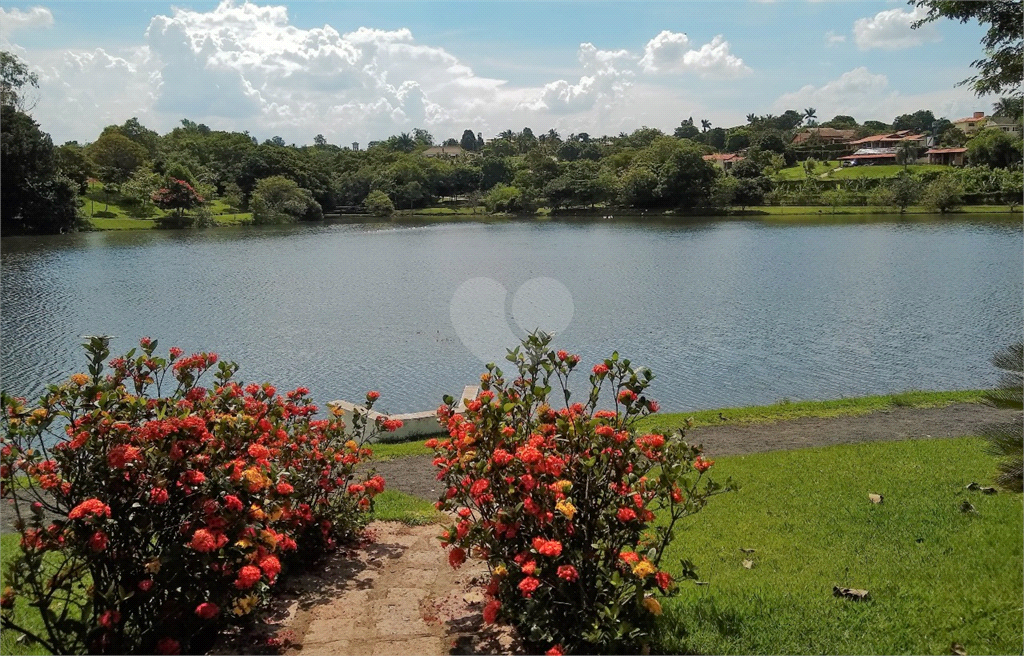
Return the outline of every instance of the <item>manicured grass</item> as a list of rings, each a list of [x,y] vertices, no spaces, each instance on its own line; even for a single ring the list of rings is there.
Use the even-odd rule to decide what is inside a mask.
[[[685,426],[686,420],[692,417],[694,426],[715,425],[722,423],[721,415],[731,422],[748,423],[768,423],[805,417],[815,417],[824,418],[867,414],[873,412],[890,410],[896,407],[910,407],[917,408],[940,407],[956,403],[979,403],[984,399],[985,390],[965,390],[947,392],[909,391],[896,394],[848,398],[822,401],[785,401],[772,405],[694,411],[687,413],[670,413],[651,415],[640,422],[638,428],[647,431],[659,429],[669,431]]]
[[[395,490],[386,490],[375,497],[374,504],[373,519],[383,521],[396,521],[412,525],[422,525],[437,522],[444,518],[443,514],[436,510],[432,503]]]
[[[821,178],[822,174],[826,173],[826,168],[819,162],[812,177],[815,178],[836,180],[866,178],[886,178],[891,177],[905,170],[902,165],[894,164],[843,167],[838,171],[834,171],[842,164],[837,160],[828,161],[828,174],[827,178]],[[807,178],[801,162],[795,166],[780,170],[776,176],[776,180],[803,180]],[[907,172],[918,173],[929,171],[937,171],[952,170],[949,166],[928,164],[912,164],[907,166]]]
[[[948,654],[954,641],[971,653],[1022,653],[1022,496],[1003,492],[992,496],[963,489],[970,482],[990,483],[995,461],[984,452],[986,442],[978,437],[862,444],[719,458],[710,472],[720,481],[731,475],[742,489],[713,499],[703,512],[688,520],[662,562],[671,572],[681,557],[692,561],[706,587],[683,581],[681,596],[665,602],[660,647],[667,653],[766,654]],[[870,590],[870,599],[858,602],[832,597],[833,585]],[[868,493],[883,494],[884,502],[878,506],[869,501]],[[962,501],[969,500],[977,512],[960,512]],[[749,571],[741,563],[748,558],[755,564]]]
[[[43,637],[47,635],[40,615],[37,609],[30,607],[24,598],[16,598],[12,619],[17,624]],[[0,654],[14,654],[25,655],[46,654],[50,653],[38,644],[30,645],[16,641],[20,634],[13,631],[5,630],[0,630]],[[0,574],[3,580],[2,587],[6,587],[8,565],[16,558],[20,551],[20,534],[5,534],[0,536]]]
[[[426,439],[413,441],[390,443],[374,443],[369,445],[373,452],[372,460],[381,461],[415,456],[428,455],[432,455],[433,451],[424,446]]]
[[[693,418],[693,426],[717,425],[721,423],[720,412],[728,421],[744,423],[768,423],[805,417],[815,417],[824,418],[867,414],[873,412],[890,410],[896,407],[940,407],[956,403],[981,403],[986,390],[948,391],[910,391],[894,394],[821,401],[783,401],[774,405],[725,408],[678,413],[661,413],[647,417],[639,422],[637,429],[643,431],[664,430],[670,432],[678,428],[685,427],[687,418]],[[376,443],[371,445],[374,460],[390,460],[414,456],[433,455],[433,451],[424,446],[426,439],[394,443]]]
[[[144,218],[134,217],[119,195],[111,193],[108,200],[100,183],[91,185],[83,198],[84,204],[81,210],[94,230],[118,230],[151,229],[157,227],[155,219],[169,213],[151,207],[152,214]],[[217,225],[237,225],[251,222],[252,217],[251,213],[232,213],[232,208],[222,199],[213,199],[208,206]]]

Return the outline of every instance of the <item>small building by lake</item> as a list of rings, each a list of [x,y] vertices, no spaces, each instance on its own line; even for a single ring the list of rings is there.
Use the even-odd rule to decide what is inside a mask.
[[[931,164],[957,166],[964,166],[967,149],[962,147],[950,147],[948,148],[934,148],[930,149],[925,153],[928,157],[928,163]]]

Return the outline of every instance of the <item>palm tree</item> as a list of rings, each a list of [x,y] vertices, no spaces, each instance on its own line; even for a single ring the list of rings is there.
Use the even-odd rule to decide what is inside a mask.
[[[999,99],[993,106],[993,115],[1015,119],[1020,119],[1024,110],[1024,99],[1017,97],[1005,97]]]
[[[553,128],[546,133],[547,138],[552,144],[556,145],[561,142],[561,138],[557,130]]]
[[[752,124],[756,121],[757,117],[754,113],[750,113],[746,115],[746,119],[748,123],[748,124]]]
[[[510,142],[514,142],[517,136],[515,132],[509,129],[502,132],[498,135],[498,138],[506,140]]]
[[[702,119],[701,121],[702,127],[702,132],[706,132],[711,129],[711,125],[712,125],[710,121],[706,119]]]
[[[1024,341],[1019,341],[993,355],[992,363],[1003,372],[997,388],[986,394],[986,400],[996,407],[1014,409],[1019,411],[1012,420],[1006,423],[985,426],[981,433],[989,440],[989,452],[1000,458],[997,468],[996,484],[1008,490],[1018,492],[1024,491],[1024,439],[1022,435],[1022,415],[1020,411],[1024,410],[1024,373],[1021,368],[1024,364]]]
[[[916,142],[911,140],[904,140],[899,142],[896,149],[896,157],[897,163],[902,163],[905,172],[907,169],[908,164],[917,159],[917,154],[918,146]]]
[[[813,108],[807,108],[803,110],[803,119],[808,122],[808,125],[814,125],[814,121],[816,120],[816,109],[812,107]]]
[[[413,151],[416,146],[416,140],[408,133],[404,132],[395,138],[395,146],[397,150],[408,153]]]

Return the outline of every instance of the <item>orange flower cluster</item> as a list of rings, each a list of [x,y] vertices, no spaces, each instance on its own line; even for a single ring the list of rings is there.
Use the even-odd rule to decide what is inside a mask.
[[[366,521],[373,497],[385,490],[384,478],[374,475],[355,481],[355,468],[373,454],[364,444],[380,431],[400,427],[400,422],[367,425],[365,418],[377,394],[368,395],[366,409],[349,427],[337,414],[319,420],[305,387],[281,394],[271,385],[241,384],[231,379],[237,365],[222,362],[212,353],[185,354],[172,348],[168,360],[155,354],[156,340],[142,338],[139,351],[110,360],[106,376],[102,372],[107,351],[105,338],[93,338],[87,347],[95,376],[75,375],[29,409],[24,400],[3,396],[3,440],[0,457],[3,496],[13,496],[22,532],[23,557],[33,563],[52,552],[81,560],[97,585],[89,590],[94,610],[80,627],[54,627],[62,651],[108,653],[193,653],[194,626],[173,619],[188,616],[210,623],[249,615],[264,599],[290,559],[309,561],[354,535]],[[57,443],[43,444],[44,432],[57,416],[63,418]],[[35,588],[28,579],[13,586],[12,594],[28,594],[48,587],[45,579]],[[26,512],[20,501],[37,488],[48,491]],[[14,477],[24,477],[31,487],[12,495]],[[106,595],[108,587],[135,591],[131,596]],[[44,526],[45,511],[68,518]],[[159,396],[160,386],[174,390],[170,396]],[[77,582],[69,578],[56,582],[69,588]]]
[[[615,635],[618,622],[627,621],[638,630],[633,639],[653,629],[651,605],[642,603],[651,593],[672,594],[674,577],[658,565],[676,521],[704,506],[704,499],[718,490],[712,483],[698,491],[697,482],[710,464],[686,443],[654,432],[637,436],[632,429],[634,420],[659,409],[644,393],[652,375],[615,356],[593,367],[589,403],[570,403],[566,380],[581,358],[566,351],[548,351],[549,336],[534,334],[509,356],[519,371],[510,381],[492,364],[481,378],[481,393],[457,413],[452,398],[438,409],[439,421],[449,436],[427,441],[444,488],[436,508],[456,512],[458,522],[441,534],[442,547],[450,547],[449,562],[459,568],[470,554],[488,561],[492,573],[483,617],[490,623],[502,616],[540,639],[555,651],[635,650],[640,643],[605,644],[599,636]],[[610,389],[616,409],[597,409],[596,404]],[[556,409],[548,395],[555,383],[563,387],[550,396],[566,404]],[[646,535],[655,535],[641,557],[638,547]],[[666,516],[668,527],[653,525],[659,512]],[[608,617],[607,608],[617,607],[617,616]],[[687,479],[696,470],[697,480]]]

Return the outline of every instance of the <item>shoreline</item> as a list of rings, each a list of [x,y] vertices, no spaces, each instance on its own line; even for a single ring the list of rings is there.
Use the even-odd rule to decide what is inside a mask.
[[[921,206],[908,208],[903,214],[870,206],[840,206],[834,209],[827,206],[760,206],[737,210],[704,210],[697,212],[657,211],[647,212],[606,208],[595,210],[559,211],[528,214],[482,213],[452,211],[444,212],[428,210],[444,210],[448,208],[424,208],[429,211],[398,212],[388,218],[365,214],[330,215],[324,220],[309,224],[404,224],[481,223],[570,221],[591,222],[679,222],[696,221],[835,222],[902,222],[946,220],[950,221],[982,219],[996,221],[1021,220],[1020,208],[1011,211],[1006,205],[976,205],[941,214]],[[153,219],[86,217],[89,227],[82,232],[101,232],[160,229]],[[255,227],[245,222],[244,214],[216,215],[214,228],[229,227]]]

